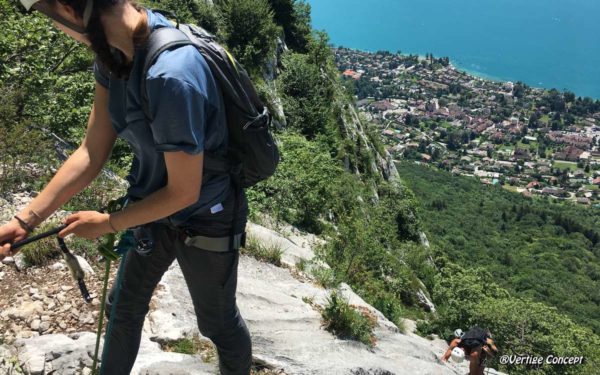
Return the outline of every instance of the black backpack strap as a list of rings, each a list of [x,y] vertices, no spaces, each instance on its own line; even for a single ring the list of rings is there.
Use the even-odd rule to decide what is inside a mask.
[[[149,37],[146,46],[146,55],[142,72],[142,77],[140,85],[141,95],[141,102],[143,111],[147,119],[151,121],[152,117],[149,108],[149,101],[146,88],[146,79],[149,68],[154,64],[160,54],[165,51],[170,49],[174,49],[182,46],[195,44],[183,32],[176,28],[168,27],[163,27],[153,31]]]

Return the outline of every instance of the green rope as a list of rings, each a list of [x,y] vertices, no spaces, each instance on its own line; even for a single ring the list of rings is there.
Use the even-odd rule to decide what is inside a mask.
[[[92,374],[97,375],[97,367],[99,348],[100,340],[102,333],[103,324],[104,318],[104,314],[106,302],[106,297],[108,284],[110,273],[111,260],[106,259],[105,264],[106,264],[105,268],[104,281],[102,295],[102,299],[100,307],[99,320],[97,332],[96,342],[92,368]]]
[[[110,233],[105,236],[104,240],[100,245],[98,249],[100,254],[105,258],[105,271],[103,283],[102,298],[100,306],[99,320],[98,325],[95,349],[92,368],[92,375],[98,375],[97,365],[100,341],[102,333],[107,296],[108,282],[109,282],[111,262],[119,259],[119,254],[115,249],[115,245],[116,233]],[[127,197],[122,197],[108,203],[107,207],[100,211],[105,212],[114,212],[123,209],[127,204]],[[113,304],[105,338],[105,344],[103,350],[103,359],[106,352],[107,344],[107,339],[110,335],[110,330],[114,316],[114,312],[116,303],[116,298]],[[123,260],[117,274],[117,297],[120,286],[120,281],[122,270]],[[100,373],[102,373],[102,362],[101,364]]]
[[[115,283],[116,283],[116,291],[112,302],[111,311],[110,315],[109,320],[105,334],[105,343],[103,349],[102,359],[101,363],[100,374],[103,374],[103,367],[105,362],[104,360],[107,354],[109,345],[108,344],[111,335],[114,319],[116,315],[116,308],[119,298],[121,286],[121,282],[122,276],[125,266],[125,256],[123,256],[120,263]]]

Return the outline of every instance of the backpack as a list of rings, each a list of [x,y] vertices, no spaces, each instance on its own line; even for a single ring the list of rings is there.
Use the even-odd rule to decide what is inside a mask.
[[[487,343],[488,336],[487,331],[477,326],[472,328],[463,335],[460,340],[459,347],[471,350],[477,347],[482,346]]]
[[[176,27],[164,27],[154,30],[148,38],[146,56],[143,69],[143,77],[146,77],[149,68],[163,51],[187,45],[194,45],[204,58],[221,89],[223,96],[229,135],[227,155],[223,156],[206,150],[204,154],[204,172],[231,175],[237,187],[250,187],[274,174],[279,161],[279,152],[269,129],[272,117],[267,108],[260,99],[246,71],[229,52],[219,45],[212,34],[198,26],[178,23]],[[141,80],[142,107],[147,119],[151,120],[145,79]]]

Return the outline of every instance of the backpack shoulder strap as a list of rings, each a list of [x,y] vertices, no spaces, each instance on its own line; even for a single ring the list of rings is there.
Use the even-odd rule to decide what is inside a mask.
[[[161,53],[167,50],[176,48],[181,46],[195,44],[181,30],[171,27],[162,27],[155,30],[149,36],[146,46],[146,55],[143,67],[141,80],[140,84],[142,109],[147,119],[152,119],[149,108],[149,102],[146,87],[146,78],[149,69]]]
[[[152,116],[150,112],[148,95],[146,88],[146,77],[149,69],[154,63],[162,52],[172,49],[187,45],[193,45],[197,47],[199,46],[180,29],[168,27],[163,27],[153,31],[149,37],[146,46],[146,55],[143,67],[142,78],[140,84],[142,109],[148,122],[152,120]],[[205,151],[204,168],[206,172],[222,174],[239,174],[242,166],[232,164],[226,157],[220,157],[209,151]]]

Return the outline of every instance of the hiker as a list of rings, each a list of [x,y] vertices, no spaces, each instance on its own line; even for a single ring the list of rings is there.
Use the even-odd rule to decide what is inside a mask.
[[[493,342],[490,331],[479,327],[473,327],[465,333],[460,329],[454,330],[454,338],[451,342],[449,347],[441,359],[444,363],[451,357],[458,362],[462,361],[462,357],[470,360],[469,369],[469,375],[483,375],[486,363],[487,357],[493,357],[497,351],[497,349]]]
[[[227,147],[228,135],[222,90],[209,68],[205,59],[194,46],[184,46],[161,53],[144,75],[145,44],[152,30],[173,26],[164,16],[126,0],[20,0],[25,7],[40,11],[53,20],[56,27],[74,39],[89,46],[95,54],[95,94],[85,136],[80,146],[66,161],[45,188],[12,220],[0,228],[0,259],[15,255],[9,244],[23,239],[56,210],[89,184],[98,175],[109,156],[117,138],[121,137],[131,145],[134,157],[129,176],[128,197],[132,203],[120,211],[111,214],[92,211],[72,213],[65,221],[68,226],[58,234],[62,237],[72,234],[89,239],[141,225],[152,246],[148,253],[130,250],[122,260],[125,265],[111,336],[104,342],[108,347],[103,360],[103,375],[129,374],[134,364],[140,344],[142,327],[153,291],[164,273],[176,258],[179,263],[192,298],[200,332],[213,341],[218,351],[221,374],[249,374],[251,366],[251,342],[249,332],[236,304],[237,273],[240,243],[247,222],[248,204],[243,188],[233,188],[231,175],[203,173],[205,150],[223,154]],[[146,83],[148,106],[153,121],[148,121],[141,107],[140,82]],[[114,284],[108,298],[112,302],[116,288]],[[203,240],[188,245],[188,238]],[[200,243],[212,244],[210,250]]]

